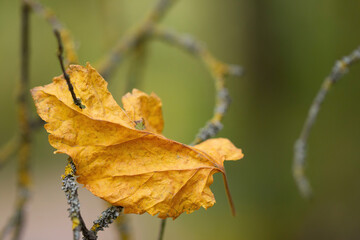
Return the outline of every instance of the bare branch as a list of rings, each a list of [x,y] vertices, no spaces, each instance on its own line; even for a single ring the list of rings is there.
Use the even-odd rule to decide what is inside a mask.
[[[154,25],[148,33],[150,37],[156,38],[179,48],[201,59],[210,72],[215,81],[216,95],[216,101],[213,116],[199,132],[191,144],[194,145],[213,137],[222,129],[222,125],[221,121],[227,110],[231,100],[228,91],[225,87],[225,80],[228,75],[242,76],[243,72],[242,68],[238,66],[225,64],[216,59],[210,52],[203,43],[201,43],[189,35],[182,35],[171,30],[158,27]],[[166,219],[162,219],[160,229],[159,240],[163,239],[166,223]]]
[[[124,90],[125,88],[125,93],[130,92],[134,88],[138,86],[141,81],[142,78],[144,73],[144,69],[146,64],[147,48],[146,44],[144,41],[140,42],[138,46],[134,49],[133,58],[131,59],[129,71],[127,75],[126,84]]]
[[[128,215],[122,214],[116,219],[116,220],[115,224],[118,232],[121,237],[122,240],[129,240],[133,239],[132,234],[132,232],[129,225],[129,220]]]
[[[30,10],[26,3],[22,0],[21,5],[21,75],[17,98],[18,104],[18,114],[20,134],[19,145],[18,174],[17,193],[15,211],[7,224],[0,234],[0,239],[4,239],[9,232],[13,229],[12,239],[16,240],[20,239],[23,228],[25,215],[25,206],[29,198],[30,186],[31,182],[30,175],[30,146],[31,144],[29,110],[28,101],[29,77],[29,18]]]
[[[135,30],[127,34],[104,60],[99,72],[106,78],[112,73],[116,65],[120,63],[124,54],[131,50],[142,47],[149,36],[159,38],[179,47],[200,58],[208,68],[215,81],[216,91],[216,105],[214,111],[214,115],[203,129],[199,133],[193,143],[196,144],[209,138],[214,136],[222,127],[221,121],[227,109],[230,102],[229,94],[225,86],[225,79],[228,74],[242,75],[242,69],[238,67],[225,64],[214,58],[204,45],[188,36],[182,36],[170,31],[158,28],[155,25],[164,15],[175,0],[159,0],[157,4],[143,21],[139,25]],[[100,218],[94,222],[91,231],[87,229],[80,213],[80,205],[77,193],[77,186],[75,180],[75,167],[70,159],[63,178],[63,186],[70,208],[68,209],[73,225],[73,239],[80,239],[80,229],[85,239],[90,240],[97,239],[97,232],[108,226],[113,220],[117,218],[123,207],[111,207],[103,212]],[[63,60],[63,49],[62,39],[64,40],[65,52],[67,52],[68,62],[77,62],[77,57],[74,49],[74,45],[68,33],[50,10],[45,8],[38,3],[30,0],[23,0],[23,2],[35,12],[46,19],[51,24],[58,41],[58,56],[63,74],[66,81],[75,104],[81,108],[85,107],[76,96],[68,74],[66,73]],[[21,211],[13,218],[16,225],[21,226],[23,212]],[[159,239],[163,239],[164,230],[166,225],[166,220],[162,220],[161,229]],[[28,121],[29,128],[28,132],[30,132],[31,122]],[[138,78],[136,71],[135,78]],[[130,85],[134,82],[131,79]],[[139,59],[143,60],[143,55]],[[139,64],[135,63],[136,67]],[[25,68],[24,72],[28,71]],[[130,75],[132,77],[133,71]]]
[[[112,206],[110,207],[101,213],[101,215],[98,219],[94,221],[90,231],[92,231],[95,235],[96,236],[98,232],[98,231],[102,231],[110,225],[120,214],[123,209],[123,207],[119,206]]]
[[[31,126],[31,130],[34,131],[38,130],[41,126],[42,128],[46,122],[39,117],[38,117],[34,119],[32,119],[30,126]]]
[[[14,219],[15,226],[13,239],[20,239],[21,232],[22,232],[25,215],[25,205],[29,198],[31,180],[30,175],[30,143],[31,145],[29,110],[28,96],[29,84],[29,61],[30,57],[29,44],[30,46],[29,40],[30,10],[26,4],[22,1],[22,26],[21,47],[22,51],[21,64],[21,77],[18,95],[19,115],[20,141],[18,175],[18,189],[16,213],[15,212]]]
[[[127,33],[124,37],[120,39],[116,46],[104,57],[100,64],[98,68],[100,73],[103,77],[109,81],[111,75],[115,69],[116,65],[120,64],[124,57],[124,55],[135,48],[139,50],[140,48],[140,56],[135,56],[134,66],[144,66],[144,56],[145,52],[144,48],[145,40],[147,36],[149,30],[152,25],[160,21],[168,10],[176,0],[159,0],[154,7],[139,25],[134,30]],[[139,77],[142,73],[142,69],[140,70],[131,67],[128,78],[127,86],[124,88],[127,90],[131,90],[138,81]],[[127,229],[126,221],[116,222],[118,229]]]
[[[123,59],[124,55],[137,46],[139,42],[143,41],[147,34],[151,26],[160,21],[168,10],[176,0],[159,0],[148,14],[135,29],[127,33],[117,44],[103,59],[100,64],[98,68],[99,72],[103,77],[105,79],[109,80],[110,76],[115,69],[116,65],[120,64]]]
[[[72,38],[70,33],[59,20],[51,9],[47,7],[44,7],[43,5],[36,1],[30,0],[24,0],[26,4],[30,7],[33,12],[44,19],[49,23],[52,28],[54,32],[56,31],[60,33],[61,38],[64,44],[64,49],[66,57],[66,66],[70,64],[71,63],[78,63],[78,57],[75,48],[75,44]]]
[[[6,165],[19,147],[19,139],[17,135],[15,134],[11,139],[0,148],[0,170]]]
[[[75,240],[80,240],[80,231],[81,231],[85,240],[96,240],[97,236],[93,232],[88,230],[80,212],[80,203],[77,190],[78,188],[75,177],[76,172],[76,168],[71,158],[69,158],[67,166],[65,168],[65,172],[62,176],[62,189],[65,193],[69,208],[68,207],[69,216],[72,222],[73,238]]]
[[[165,229],[166,225],[166,221],[168,221],[166,219],[162,219],[161,222],[159,235],[158,240],[163,240],[164,236]]]
[[[3,145],[0,149],[0,170],[6,165],[14,154],[18,151],[20,146],[18,134],[14,134],[10,140]],[[37,130],[41,126],[43,126],[44,122],[41,118],[36,118],[30,122],[30,130],[33,131]]]
[[[72,222],[73,236],[73,240],[78,240],[80,237],[80,230],[83,235],[85,240],[97,240],[97,232],[102,230],[107,227],[118,217],[123,208],[124,207],[120,207],[110,206],[107,210],[103,211],[101,215],[98,219],[94,221],[94,224],[90,230],[88,230],[80,212],[80,203],[77,191],[78,187],[75,180],[76,168],[71,158],[69,158],[68,163],[65,169],[65,172],[62,176],[62,189],[65,193],[67,201],[69,205],[68,212]]]
[[[70,80],[70,76],[66,73],[63,61],[63,55],[62,57],[63,51],[63,47],[61,38],[60,34],[61,33],[56,30],[55,29],[54,33],[57,39],[58,45],[58,57],[63,74],[65,81],[66,79],[67,84],[75,105],[77,105],[80,109],[84,109],[85,107],[85,106],[81,104],[81,99],[76,97],[73,86]]]
[[[144,41],[139,42],[137,47],[135,47],[133,55],[130,63],[130,67],[127,76],[124,90],[124,94],[131,91],[134,88],[138,86],[142,79],[146,63],[147,49],[146,42]],[[128,240],[133,238],[130,230],[129,223],[129,219],[124,215],[120,215],[115,223],[117,231],[122,240]]]
[[[63,27],[63,25],[57,18],[51,9],[44,6],[37,1],[27,0],[22,1],[35,13],[46,20],[51,26],[54,31],[56,30],[59,32],[64,43],[64,49],[66,57],[66,66],[70,63],[78,63],[78,58],[75,49],[75,45],[68,30]],[[19,139],[17,139],[16,134],[0,149],[0,169],[5,166],[10,158],[15,152],[19,147]],[[45,123],[40,119],[38,120],[31,121],[31,127],[30,125],[31,130],[36,130]]]
[[[151,30],[150,36],[157,38],[182,49],[200,58],[209,70],[215,82],[216,96],[216,102],[213,116],[200,131],[192,143],[194,145],[213,137],[222,129],[222,124],[221,122],[227,110],[230,103],[230,97],[228,91],[225,87],[226,79],[227,75],[234,75],[241,76],[243,72],[241,67],[233,65],[229,65],[221,62],[214,57],[206,47],[206,46],[188,35],[180,35],[174,31],[154,26]]]
[[[62,174],[62,189],[65,193],[67,201],[69,205],[68,212],[72,222],[73,238],[75,240],[81,239],[80,238],[80,230],[82,225],[80,222],[80,204],[77,191],[78,187],[75,181],[75,178],[76,168],[74,164],[71,159],[69,157],[67,166],[65,168],[65,172],[63,176]]]
[[[336,62],[329,76],[325,79],[310,108],[308,114],[307,118],[303,126],[300,136],[296,141],[294,146],[293,169],[293,175],[299,189],[299,190],[303,197],[308,198],[312,195],[311,187],[307,178],[305,175],[306,155],[307,142],[312,128],[315,122],[319,112],[321,106],[325,98],[331,87],[345,75],[348,71],[348,67],[354,63],[360,61],[360,47],[355,50],[349,55],[344,57],[340,60]]]

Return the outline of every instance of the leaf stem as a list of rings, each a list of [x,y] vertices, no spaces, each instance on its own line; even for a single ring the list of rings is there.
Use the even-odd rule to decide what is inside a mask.
[[[230,190],[228,184],[227,178],[225,174],[226,173],[222,173],[225,187],[226,193],[229,203],[233,217],[234,216],[235,218],[236,214],[235,205],[234,205],[232,197],[230,193]]]
[[[214,57],[206,47],[206,46],[188,35],[180,35],[174,31],[153,25],[148,32],[149,37],[157,38],[161,40],[186,51],[200,58],[209,70],[214,80],[216,92],[216,99],[213,116],[199,132],[193,141],[190,145],[196,145],[214,136],[222,129],[222,125],[221,121],[226,113],[231,101],[228,91],[225,86],[226,82],[226,76],[231,75],[241,76],[244,73],[241,67],[234,65],[229,65],[221,62]],[[223,175],[227,195],[230,205],[232,213],[235,217],[235,209],[233,201],[231,197],[226,177],[227,176]],[[166,223],[166,218],[161,223],[159,240],[162,240]]]

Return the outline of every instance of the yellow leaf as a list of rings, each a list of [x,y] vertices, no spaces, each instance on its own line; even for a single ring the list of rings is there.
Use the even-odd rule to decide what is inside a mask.
[[[77,181],[82,184],[95,195],[116,206],[124,206],[124,213],[135,213],[140,214],[147,212],[162,218],[172,217],[174,219],[184,212],[190,213],[202,207],[207,208],[213,206],[215,199],[209,187],[213,181],[213,174],[219,171],[223,174],[228,195],[231,202],[228,190],[223,163],[224,160],[235,160],[243,157],[241,150],[237,148],[227,139],[211,139],[193,147],[166,138],[161,134],[163,127],[163,122],[160,99],[154,94],[148,95],[136,89],[124,96],[122,100],[125,111],[117,104],[108,90],[106,81],[89,64],[85,67],[73,65],[69,67],[68,73],[73,84],[76,96],[80,98],[86,109],[81,109],[74,104],[63,77],[55,77],[52,83],[43,87],[37,87],[31,90],[39,116],[48,123],[44,126],[49,133],[49,141],[52,146],[57,149],[56,153],[65,153],[71,157],[77,169]]]
[[[155,133],[161,134],[164,126],[164,123],[162,115],[162,105],[161,101],[157,95],[153,93],[150,96],[134,88],[132,94],[128,93],[124,96],[122,98],[123,107],[132,121],[144,121],[144,126],[146,130]]]

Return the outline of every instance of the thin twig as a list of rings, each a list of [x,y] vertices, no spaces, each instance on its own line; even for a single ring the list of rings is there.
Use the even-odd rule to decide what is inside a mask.
[[[73,99],[75,105],[77,105],[80,109],[84,109],[85,107],[85,106],[81,104],[81,99],[76,97],[72,83],[71,83],[69,75],[66,73],[63,61],[63,47],[60,32],[59,32],[56,30],[54,30],[54,33],[57,39],[58,45],[58,57],[63,74],[64,77],[67,83],[68,87],[69,90]]]
[[[101,215],[98,219],[94,221],[90,231],[96,236],[97,236],[98,231],[103,231],[105,227],[106,228],[119,216],[123,209],[123,207],[119,206],[112,206],[110,207],[101,213]]]
[[[96,240],[97,238],[96,234],[93,232],[87,229],[86,225],[80,213],[79,212],[79,217],[80,221],[81,231],[83,235],[83,240]]]
[[[81,231],[85,240],[96,240],[98,231],[101,231],[105,228],[109,226],[119,215],[123,208],[124,207],[120,207],[110,206],[107,210],[103,211],[101,215],[98,219],[94,221],[94,224],[90,230],[88,230],[80,212],[80,203],[77,191],[78,187],[75,180],[76,168],[71,158],[69,158],[68,163],[65,169],[65,172],[62,176],[62,189],[65,193],[67,201],[69,205],[68,212],[72,222],[73,236],[73,240],[78,240],[80,237],[80,231]]]
[[[6,165],[19,147],[19,139],[17,134],[15,134],[11,139],[0,148],[0,170]]]
[[[39,117],[38,117],[34,119],[32,119],[30,124],[31,128],[32,131],[36,131],[37,130],[41,128],[39,127],[43,127],[46,122]]]
[[[190,145],[194,145],[206,140],[216,135],[222,128],[221,121],[225,114],[230,103],[230,97],[228,91],[225,87],[225,80],[228,75],[232,75],[241,76],[243,72],[242,68],[238,66],[225,64],[216,59],[209,51],[206,46],[188,35],[180,35],[174,31],[158,27],[154,25],[150,29],[148,33],[150,37],[156,38],[178,47],[200,58],[204,63],[206,65],[215,81],[216,95],[216,102],[213,116],[200,131]],[[161,221],[159,240],[163,239],[166,223],[166,218]]]
[[[64,28],[62,23],[58,19],[50,8],[45,7],[37,1],[27,0],[22,1],[30,8],[33,12],[42,17],[50,24],[53,30],[59,31],[64,44],[64,50],[65,52],[67,65],[70,63],[78,63],[78,58],[75,49],[75,45],[68,30]],[[19,139],[15,133],[14,136],[6,143],[3,146],[0,150],[0,170],[9,162],[11,156],[17,151],[20,146]],[[33,131],[37,130],[41,126],[45,123],[42,119],[38,118],[31,121],[30,126],[30,130]]]
[[[47,7],[45,7],[37,1],[29,0],[24,0],[34,13],[46,20],[49,23],[53,30],[59,32],[62,40],[63,42],[66,60],[66,62],[65,66],[67,66],[72,63],[78,63],[78,57],[76,51],[74,40],[72,38],[70,33],[64,26],[56,16],[54,13],[54,11]]]
[[[315,122],[319,112],[321,106],[327,94],[332,86],[342,77],[348,72],[348,67],[354,63],[360,61],[360,46],[349,55],[344,57],[340,60],[336,62],[329,76],[323,82],[320,89],[315,98],[309,110],[307,118],[303,126],[300,136],[296,141],[294,146],[293,169],[293,175],[300,192],[304,198],[308,198],[312,196],[312,191],[308,180],[305,175],[306,155],[307,142],[312,128]]]
[[[159,235],[158,240],[163,240],[164,236],[165,229],[166,225],[166,221],[168,221],[166,219],[162,219],[161,222]]]
[[[146,45],[145,41],[141,41],[138,45],[134,50],[134,55],[132,60],[130,64],[130,68],[127,77],[124,90],[124,94],[131,91],[134,88],[138,86],[142,78],[143,73],[146,59]],[[120,215],[117,219],[115,223],[118,234],[122,240],[128,240],[132,239],[132,236],[129,225],[129,218],[125,215]]]
[[[146,62],[146,55],[147,51],[146,46],[147,48],[145,41],[141,41],[138,45],[134,50],[133,59],[131,59],[129,71],[127,76],[124,90],[124,94],[131,91],[134,88],[138,86],[142,79],[145,66]],[[129,218],[123,214],[118,217],[115,223],[118,234],[122,240],[128,240],[133,239],[129,224]]]
[[[129,70],[127,76],[125,88],[125,93],[130,92],[133,88],[138,87],[139,84],[143,76],[146,63],[147,47],[145,41],[141,41],[135,49],[130,64]]]
[[[30,145],[31,143],[30,126],[28,97],[29,83],[29,61],[30,57],[29,44],[30,46],[29,40],[30,10],[26,4],[22,1],[22,13],[21,30],[22,35],[21,38],[21,49],[22,54],[21,61],[21,73],[20,86],[18,98],[19,104],[19,117],[20,139],[19,160],[18,183],[17,209],[15,216],[15,226],[13,239],[19,239],[23,228],[25,215],[24,210],[29,197],[31,181],[30,174]]]
[[[0,149],[0,170],[9,162],[10,162],[11,157],[18,151],[20,146],[18,134],[14,134],[10,140],[3,145]],[[36,118],[30,122],[30,130],[33,131],[37,130],[41,126],[43,126],[44,122],[41,118]]]
[[[168,10],[176,0],[158,0],[154,7],[135,29],[127,33],[116,45],[103,59],[97,69],[102,76],[109,81],[111,75],[115,69],[116,65],[120,64],[125,54],[137,46],[139,42],[143,41],[152,25],[160,21]]]
[[[116,228],[121,240],[129,240],[133,239],[132,234],[132,232],[129,225],[129,216],[124,214],[122,214],[116,219],[115,224]]]
[[[2,240],[5,239],[6,235],[7,237],[8,235],[17,223],[16,223],[20,217],[20,216],[16,215],[21,213],[17,211],[7,222],[5,226],[1,229],[0,235],[0,239]]]
[[[25,212],[25,206],[29,198],[30,186],[31,182],[30,175],[30,146],[31,142],[28,99],[29,79],[29,18],[30,10],[23,0],[21,3],[21,71],[20,69],[21,74],[17,100],[18,102],[18,111],[20,135],[19,144],[19,156],[17,192],[15,212],[5,227],[0,234],[0,239],[5,238],[8,233],[13,229],[13,234],[12,239],[16,240],[20,239],[24,224]]]
[[[131,91],[133,88],[138,87],[143,75],[146,59],[146,45],[145,41],[141,41],[135,49],[133,58],[130,64],[130,66],[126,81],[124,90],[124,94]],[[122,240],[128,240],[133,239],[129,224],[129,218],[123,214],[118,217],[115,223],[118,234]]]
[[[180,35],[174,31],[154,26],[150,32],[150,36],[157,38],[182,49],[200,58],[207,67],[215,81],[216,101],[213,116],[200,131],[192,143],[194,145],[213,137],[222,129],[222,124],[221,122],[227,110],[230,103],[230,97],[228,91],[225,87],[226,79],[228,75],[242,76],[243,71],[241,67],[234,65],[229,65],[221,62],[214,57],[206,47],[206,46],[188,35]]]
[[[68,207],[69,216],[72,222],[73,238],[75,240],[80,239],[80,231],[81,231],[85,240],[95,240],[97,239],[96,235],[92,231],[88,230],[80,212],[80,202],[78,197],[78,193],[77,191],[78,187],[75,180],[76,168],[71,158],[69,158],[67,166],[65,168],[65,172],[62,176],[62,189],[65,193],[69,208]]]
[[[117,44],[103,59],[100,64],[98,68],[99,72],[108,82],[112,73],[114,72],[116,65],[119,65],[122,61],[125,54],[131,50],[140,48],[141,52],[139,57],[136,56],[135,62],[134,66],[138,66],[140,61],[140,66],[144,66],[144,57],[145,51],[144,46],[146,37],[151,26],[156,23],[160,21],[168,10],[176,0],[158,0],[154,7],[139,25],[134,30],[127,33]],[[136,69],[131,67],[128,79],[127,86],[125,86],[125,90],[129,90],[137,84],[141,70]],[[126,221],[120,221],[116,223],[118,230],[124,229],[128,229]],[[129,237],[128,236],[121,231],[120,234],[123,236]]]

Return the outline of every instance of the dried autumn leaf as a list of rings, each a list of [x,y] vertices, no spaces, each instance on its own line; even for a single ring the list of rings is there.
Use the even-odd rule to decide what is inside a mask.
[[[52,83],[43,87],[37,87],[31,90],[39,115],[46,123],[45,128],[50,133],[49,141],[52,146],[57,149],[56,153],[64,153],[70,156],[77,168],[78,182],[82,184],[95,195],[114,205],[124,207],[124,212],[141,214],[147,212],[162,218],[172,217],[174,219],[184,212],[190,213],[202,207],[207,208],[213,206],[215,199],[209,187],[213,181],[213,174],[219,171],[223,174],[228,195],[230,200],[223,162],[225,160],[236,160],[243,157],[241,150],[235,147],[229,140],[221,138],[208,140],[198,145],[191,147],[166,138],[162,135],[163,123],[160,99],[154,94],[148,95],[136,89],[131,93],[126,94],[122,99],[124,110],[117,104],[107,89],[107,83],[89,64],[85,67],[74,65],[70,66],[68,73],[73,84],[76,95],[81,98],[82,103],[87,108],[81,109],[74,104],[65,81],[62,77],[55,77]]]

